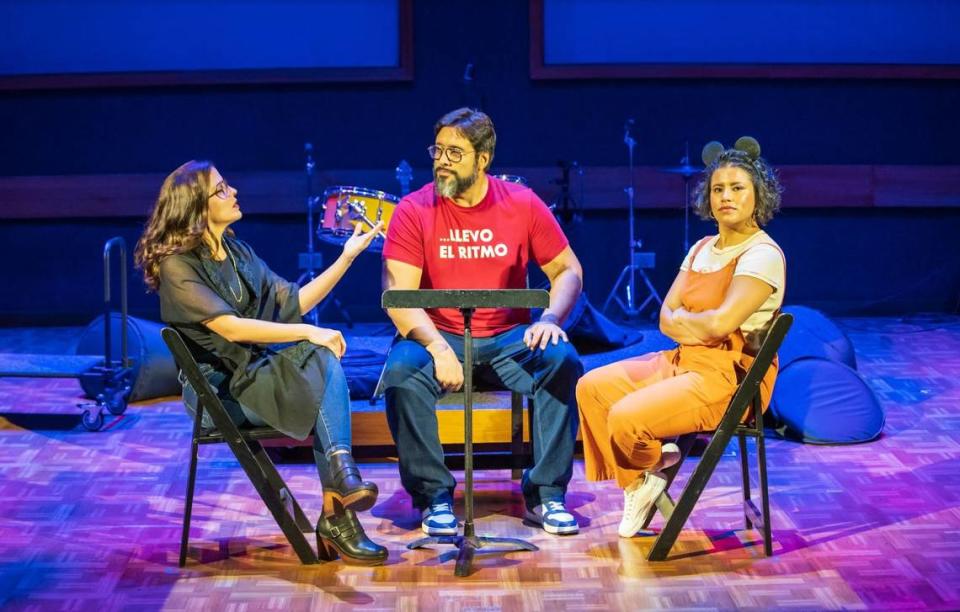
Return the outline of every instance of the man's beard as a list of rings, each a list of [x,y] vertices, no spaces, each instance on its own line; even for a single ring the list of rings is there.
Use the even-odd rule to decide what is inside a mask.
[[[479,176],[479,171],[475,162],[471,174],[463,178],[451,169],[448,175],[444,176],[439,175],[437,167],[434,170],[434,177],[435,193],[442,197],[449,198],[453,198],[460,195],[474,185]]]

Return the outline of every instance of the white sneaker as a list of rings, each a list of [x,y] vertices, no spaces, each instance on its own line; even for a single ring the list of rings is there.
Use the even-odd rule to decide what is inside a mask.
[[[648,512],[659,496],[665,490],[667,483],[667,476],[661,471],[679,462],[680,456],[680,451],[677,445],[672,443],[662,445],[662,452],[660,460],[652,471],[646,472],[643,478],[639,478],[624,489],[624,513],[618,528],[619,537],[631,538],[641,529]]]
[[[681,453],[677,444],[670,442],[662,445],[660,461],[650,470],[653,471],[662,471],[676,464],[681,459]]]

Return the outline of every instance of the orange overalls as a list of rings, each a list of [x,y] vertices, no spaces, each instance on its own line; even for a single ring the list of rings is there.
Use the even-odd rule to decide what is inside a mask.
[[[593,481],[615,478],[622,489],[637,480],[643,472],[655,466],[661,455],[661,440],[693,432],[715,430],[738,385],[736,366],[748,369],[754,357],[744,352],[745,342],[742,332],[738,329],[719,344],[710,346],[685,346],[632,358],[592,370],[580,379],[576,391],[581,423],[586,477]],[[692,314],[720,307],[731,284],[740,254],[722,269],[709,273],[687,272],[687,282],[681,294],[682,307]],[[777,372],[777,364],[775,359],[760,387],[763,410],[768,406]],[[711,238],[707,237],[696,246],[691,262]]]

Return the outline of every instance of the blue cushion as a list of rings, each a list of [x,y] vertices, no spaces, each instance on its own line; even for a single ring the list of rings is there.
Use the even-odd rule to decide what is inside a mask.
[[[858,373],[845,364],[824,358],[808,357],[794,360],[781,369],[777,377],[770,408],[778,433],[786,437],[814,444],[843,444],[869,441],[879,436],[884,424],[884,412],[871,388]]]
[[[844,363],[853,369],[857,369],[854,347],[849,339],[838,326],[822,313],[814,309],[802,306],[790,306],[783,309],[793,315],[794,321],[778,352],[780,367],[784,368],[793,361],[805,357],[817,357]]]

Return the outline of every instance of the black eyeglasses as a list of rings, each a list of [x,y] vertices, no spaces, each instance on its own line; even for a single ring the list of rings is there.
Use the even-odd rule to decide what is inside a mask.
[[[439,145],[432,145],[427,148],[427,152],[434,161],[438,161],[445,152],[448,160],[452,163],[459,163],[465,155],[477,152],[475,151],[464,151],[461,149],[453,147],[443,147]]]
[[[218,185],[215,191],[208,195],[208,199],[215,196],[219,197],[221,199],[228,199],[230,187],[228,183],[223,179]]]

